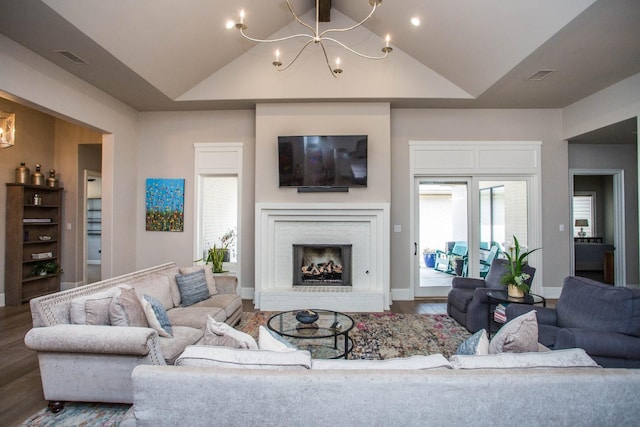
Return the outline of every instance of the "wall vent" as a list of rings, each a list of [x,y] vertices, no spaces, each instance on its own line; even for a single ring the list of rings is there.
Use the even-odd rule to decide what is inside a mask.
[[[557,71],[558,70],[552,69],[544,69],[536,72],[527,79],[527,80],[534,81],[539,81],[544,79],[547,77],[551,74]]]
[[[76,64],[87,64],[87,62],[72,52],[67,50],[57,50],[54,52],[58,53],[64,57],[68,60]]]

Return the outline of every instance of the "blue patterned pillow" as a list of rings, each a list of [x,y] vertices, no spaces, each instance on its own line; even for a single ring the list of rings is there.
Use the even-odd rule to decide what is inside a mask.
[[[205,273],[203,269],[194,272],[180,275],[176,275],[176,279],[179,289],[181,297],[181,306],[186,307],[206,299],[210,297],[210,293],[207,285]]]
[[[152,310],[146,309],[145,304],[143,304],[149,325],[153,328],[157,330],[160,336],[171,337],[173,336],[172,326],[165,309],[161,302],[149,295],[144,294],[143,298],[150,306]]]
[[[456,355],[485,355],[489,354],[489,341],[487,335],[486,330],[482,329],[474,334],[469,338],[462,343],[461,343],[456,352]]]

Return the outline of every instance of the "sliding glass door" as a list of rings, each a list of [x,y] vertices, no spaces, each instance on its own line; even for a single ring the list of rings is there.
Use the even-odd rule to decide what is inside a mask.
[[[414,296],[419,297],[445,297],[451,288],[451,282],[454,277],[485,277],[494,258],[502,257],[515,236],[523,246],[528,246],[529,234],[529,177],[446,177],[417,177],[415,181],[415,196],[414,204],[417,208],[415,229],[417,230],[416,251]]]

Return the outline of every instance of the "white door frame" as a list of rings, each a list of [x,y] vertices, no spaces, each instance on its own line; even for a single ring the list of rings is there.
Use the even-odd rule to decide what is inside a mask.
[[[574,194],[574,176],[613,176],[613,182],[614,234],[614,286],[626,287],[626,256],[625,217],[624,208],[625,204],[624,181],[624,170],[620,169],[569,169],[569,192],[571,199]],[[574,245],[570,244],[571,259],[570,268],[571,275],[575,275],[575,254]],[[573,203],[570,202],[571,221],[573,225]],[[571,235],[573,241],[573,232]]]
[[[412,243],[417,241],[415,184],[416,178],[449,177],[453,180],[457,177],[472,177],[468,200],[471,205],[468,211],[469,218],[478,218],[479,202],[478,181],[496,179],[528,179],[528,245],[535,248],[542,247],[541,148],[541,141],[409,141],[409,183],[410,205],[410,232],[411,252],[416,251]],[[543,271],[543,258],[539,250],[529,256],[529,260],[537,269],[531,292],[544,296],[544,289],[542,285]],[[479,226],[473,219],[468,222],[469,247],[478,247],[479,235]],[[416,264],[420,259],[416,255],[410,266],[410,276],[409,297],[415,298],[416,279],[418,280]],[[470,274],[477,274],[477,251],[469,251]]]

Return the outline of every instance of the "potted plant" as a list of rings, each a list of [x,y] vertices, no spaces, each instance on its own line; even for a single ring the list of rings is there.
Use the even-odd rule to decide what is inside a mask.
[[[62,269],[58,263],[54,261],[42,261],[44,262],[39,262],[35,264],[31,272],[32,275],[42,275],[40,276],[49,275],[58,275],[63,273]]]
[[[212,271],[215,273],[222,273],[226,271],[223,268],[223,262],[228,262],[230,258],[229,253],[229,247],[234,242],[236,235],[234,229],[229,229],[220,239],[220,245],[216,244],[208,250],[208,252],[205,264],[212,263]]]
[[[526,282],[530,277],[530,275],[522,271],[523,266],[527,264],[527,256],[541,248],[537,248],[530,251],[520,252],[526,248],[521,247],[516,237],[513,235],[514,245],[504,245],[508,247],[508,251],[504,251],[508,261],[508,272],[501,278],[501,282],[507,286],[508,290],[508,294],[510,297],[523,298],[525,294],[529,292],[530,288]]]
[[[423,250],[423,256],[425,264],[427,268],[434,268],[435,266],[435,256],[436,250],[428,247],[424,249]]]

